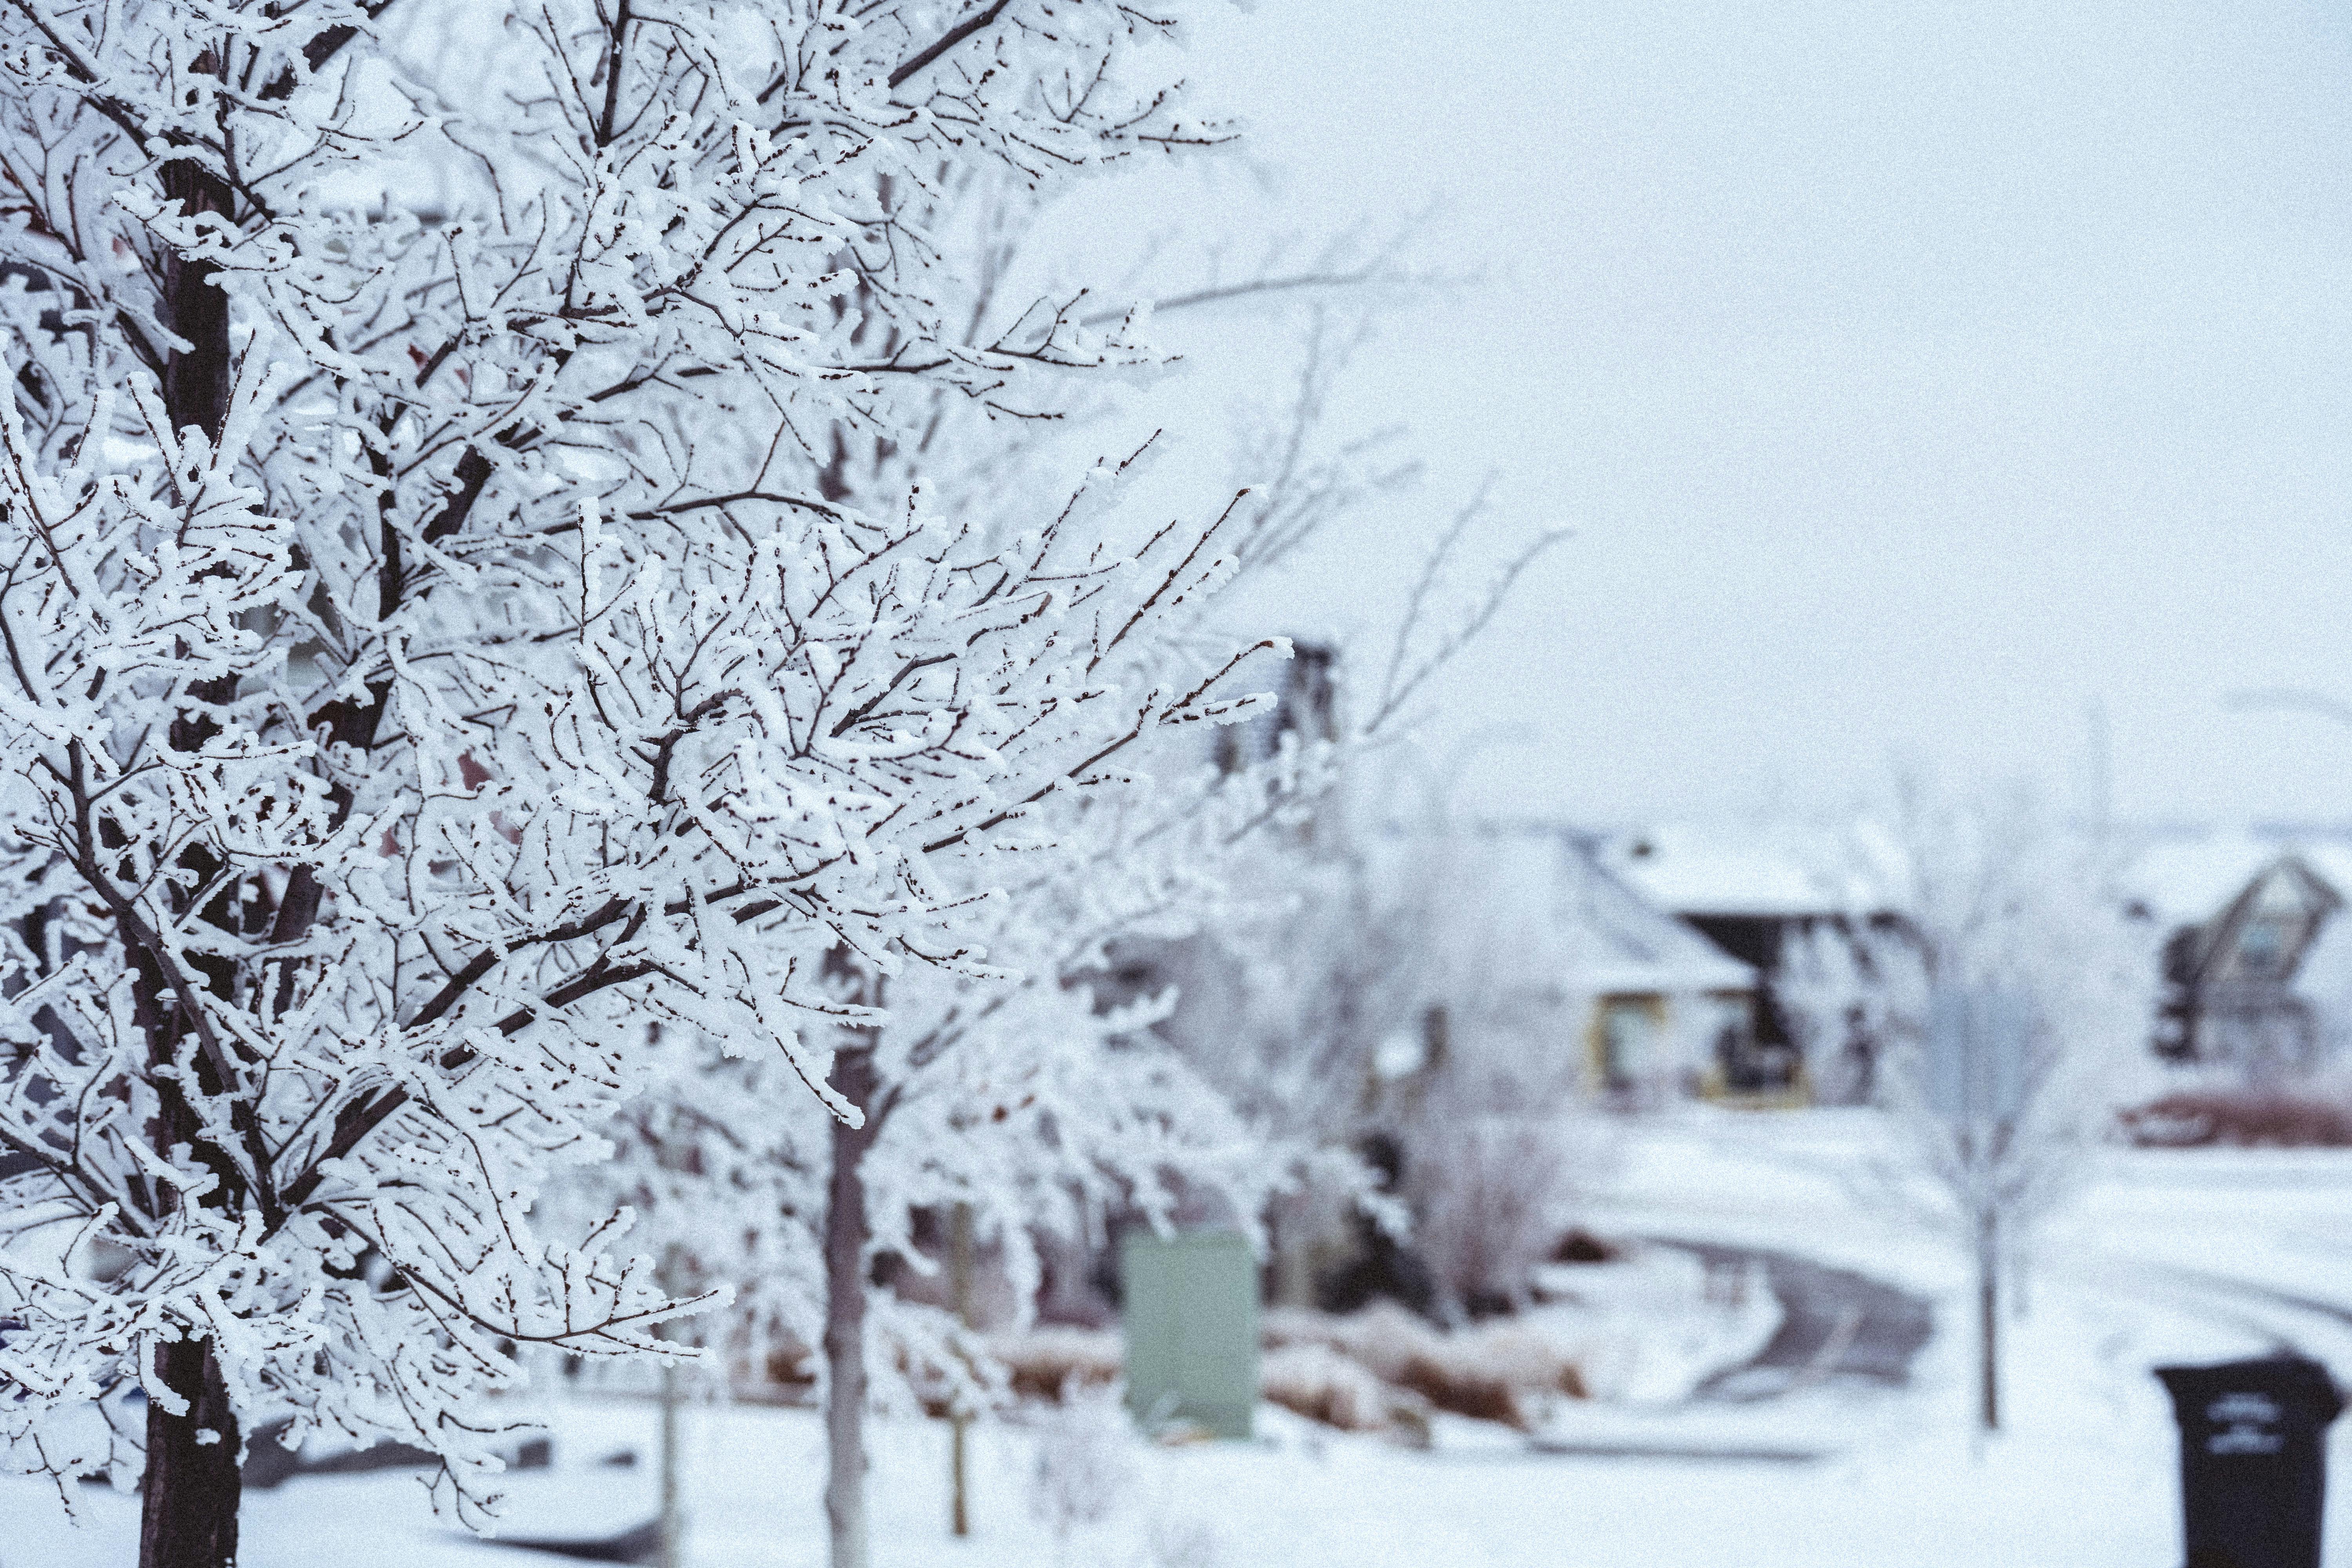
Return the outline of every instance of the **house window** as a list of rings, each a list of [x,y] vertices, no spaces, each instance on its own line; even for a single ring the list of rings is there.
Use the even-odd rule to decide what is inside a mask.
[[[1631,1089],[1656,1067],[1656,1043],[1660,1029],[1660,1004],[1655,997],[1613,997],[1603,1000],[1598,1025],[1597,1051],[1598,1076],[1603,1088],[1613,1090]]]
[[[2239,936],[2237,958],[2241,977],[2251,980],[2267,980],[2283,977],[2285,969],[2290,936],[2287,921],[2273,916],[2258,916],[2246,921]]]

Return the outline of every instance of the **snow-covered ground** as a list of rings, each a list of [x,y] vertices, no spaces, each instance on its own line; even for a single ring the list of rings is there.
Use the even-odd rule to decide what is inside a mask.
[[[1644,1246],[1619,1262],[1551,1265],[1537,1270],[1536,1289],[1544,1301],[1524,1315],[1538,1325],[1557,1318],[1559,1337],[1580,1343],[1584,1383],[1595,1399],[1614,1405],[1657,1406],[1682,1402],[1707,1375],[1746,1362],[1762,1349],[1782,1321],[1781,1309],[1757,1267],[1731,1275],[1710,1271],[1699,1256],[1671,1246]]]
[[[1873,1274],[1936,1300],[1943,1324],[1900,1391],[1820,1385],[1753,1405],[1579,1408],[1564,1435],[1595,1447],[1711,1449],[1749,1458],[1597,1458],[1546,1452],[1506,1429],[1441,1417],[1431,1452],[1331,1434],[1267,1408],[1257,1444],[1096,1453],[1124,1477],[1107,1518],[1059,1537],[1033,1510],[1037,1433],[983,1428],[975,1444],[975,1537],[958,1543],[945,1533],[945,1428],[918,1420],[880,1424],[872,1487],[877,1568],[1079,1564],[1139,1568],[1419,1568],[1432,1564],[1664,1564],[1675,1568],[2097,1568],[2178,1562],[2173,1426],[2150,1365],[2252,1353],[2289,1342],[2352,1373],[2352,1158],[2338,1154],[2117,1153],[2032,1258],[2026,1317],[2009,1325],[2008,1433],[1987,1445],[1971,1440],[1964,1259],[1856,1196],[1841,1178],[1872,1135],[1865,1121],[1829,1115],[1693,1117],[1643,1134],[1618,1198],[1595,1218],[1619,1230],[1769,1247]],[[820,1432],[805,1411],[697,1409],[686,1420],[694,1564],[718,1568],[822,1563]],[[247,1501],[247,1568],[325,1563],[406,1568],[553,1561],[470,1543],[432,1522],[413,1480],[383,1475],[301,1479]],[[596,1462],[625,1447],[652,1457],[652,1407],[613,1400],[556,1409],[557,1468],[518,1475],[510,1535],[619,1530],[651,1514],[655,1482],[649,1464],[619,1469]],[[95,1568],[131,1561],[135,1502],[92,1489],[84,1531],[64,1524],[33,1482],[0,1482],[0,1568]],[[2352,1563],[2352,1485],[2336,1487],[2329,1561]],[[2352,1421],[2331,1445],[2336,1465],[2352,1464]]]

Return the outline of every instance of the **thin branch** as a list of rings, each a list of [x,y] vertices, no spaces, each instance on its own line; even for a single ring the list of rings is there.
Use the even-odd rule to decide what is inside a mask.
[[[894,89],[976,33],[993,23],[1010,0],[993,0],[992,4],[950,28],[933,43],[908,58],[893,70],[887,79],[888,86]]]

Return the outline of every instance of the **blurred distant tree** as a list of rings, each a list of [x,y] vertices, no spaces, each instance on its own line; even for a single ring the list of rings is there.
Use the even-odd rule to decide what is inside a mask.
[[[2112,1117],[2112,1085],[2144,1050],[2158,972],[2149,937],[2116,898],[2104,842],[2061,826],[2022,789],[1955,796],[1910,776],[1897,781],[1890,808],[1858,829],[1840,877],[1857,906],[1833,934],[1845,983],[1817,987],[1824,1033],[1852,1025],[1885,1044],[1883,1099],[1897,1124],[1906,1157],[1872,1169],[1866,1187],[1873,1197],[1965,1239],[1979,1268],[1979,1424],[1999,1426],[1998,1301],[2004,1265],[2021,1255],[2035,1227],[2071,1196]]]

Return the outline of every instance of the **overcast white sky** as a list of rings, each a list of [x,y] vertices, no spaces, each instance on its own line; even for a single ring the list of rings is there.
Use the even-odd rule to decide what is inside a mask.
[[[1155,192],[1153,220],[1317,232],[1444,202],[1429,259],[1485,270],[1486,282],[1391,315],[1354,375],[1347,420],[1409,423],[1435,472],[1422,498],[1362,520],[1282,585],[1273,614],[1377,625],[1417,529],[1496,469],[1497,535],[1562,523],[1577,530],[1448,683],[1438,742],[1509,723],[1527,743],[1489,746],[1465,768],[1465,797],[1479,808],[1608,821],[1825,808],[1871,787],[1901,755],[1956,781],[2032,775],[2069,804],[2081,798],[2089,701],[2111,716],[2116,805],[2126,816],[2352,818],[2352,729],[2223,705],[2236,688],[2303,685],[2352,699],[2352,25],[2343,8],[2272,0],[1927,4],[1878,0],[1271,0],[1200,29],[1199,75],[1255,121],[1255,154],[1282,175],[1268,199],[1229,178],[1208,195]],[[1224,398],[1276,380],[1250,320],[1197,328],[1195,395]]]

